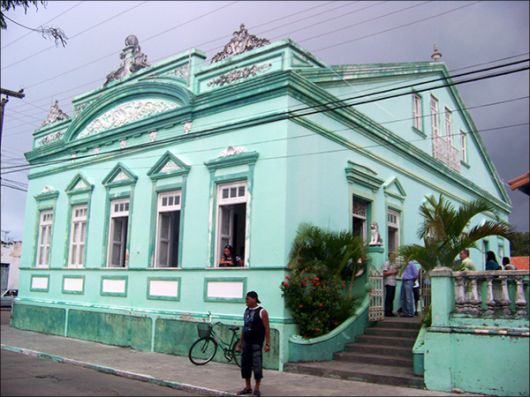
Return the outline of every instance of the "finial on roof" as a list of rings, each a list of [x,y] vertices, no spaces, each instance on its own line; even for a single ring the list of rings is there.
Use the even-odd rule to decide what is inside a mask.
[[[43,126],[67,119],[69,116],[59,108],[58,104],[58,100],[54,100],[56,101],[51,105],[47,118],[43,121],[42,126]]]
[[[231,56],[243,53],[250,50],[270,44],[269,40],[263,38],[259,38],[254,35],[250,35],[243,22],[240,26],[240,30],[233,32],[233,38],[224,46],[223,50],[212,57],[211,63],[215,63]]]
[[[443,53],[439,52],[436,42],[433,46],[433,52],[431,56],[434,62],[438,62],[441,58]]]
[[[151,66],[150,65],[147,60],[147,56],[141,50],[138,39],[135,35],[128,35],[125,40],[125,46],[120,55],[120,59],[122,60],[121,65],[118,69],[108,74],[105,81],[104,86],[107,86],[111,81],[120,79],[143,68]]]

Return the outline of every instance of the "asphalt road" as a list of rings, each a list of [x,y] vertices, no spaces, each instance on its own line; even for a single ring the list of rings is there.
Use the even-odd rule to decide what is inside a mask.
[[[197,396],[201,394],[187,392],[139,381],[102,373],[95,370],[84,368],[62,363],[57,363],[49,360],[30,357],[20,353],[0,350],[0,396],[7,396]],[[1,325],[9,325],[10,310],[1,309]]]

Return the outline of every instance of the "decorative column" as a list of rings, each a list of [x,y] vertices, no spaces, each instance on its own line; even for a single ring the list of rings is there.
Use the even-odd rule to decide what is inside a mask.
[[[494,310],[496,302],[495,303],[493,292],[493,275],[489,274],[486,276],[487,284],[487,300],[486,302],[488,307],[484,314],[487,316],[493,316],[495,312]]]
[[[466,299],[464,287],[464,280],[461,272],[457,272],[455,275],[455,284],[454,288],[455,292],[455,311],[458,313],[466,313]]]
[[[497,278],[500,280],[501,284],[501,294],[500,305],[502,309],[503,313],[505,317],[510,317],[511,315],[511,311],[509,306],[510,304],[510,300],[508,290],[507,280],[507,276],[503,275],[502,275]]]
[[[477,282],[477,277],[473,275],[474,276],[470,276],[469,282],[471,283],[471,287],[469,303],[469,309],[468,313],[473,315],[475,316],[479,316],[481,311],[481,300],[479,297]]]
[[[528,308],[527,303],[525,297],[523,281],[523,277],[519,275],[514,277],[517,285],[516,292],[516,305],[517,309],[516,314],[518,316],[528,318]]]

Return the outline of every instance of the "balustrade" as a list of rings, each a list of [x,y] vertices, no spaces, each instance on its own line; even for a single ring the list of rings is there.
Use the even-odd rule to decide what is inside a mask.
[[[528,290],[529,276],[528,271],[486,271],[482,272],[466,271],[461,272],[453,272],[454,279],[455,307],[454,313],[458,313],[476,317],[517,318],[528,318],[528,302],[526,298],[525,289]]]

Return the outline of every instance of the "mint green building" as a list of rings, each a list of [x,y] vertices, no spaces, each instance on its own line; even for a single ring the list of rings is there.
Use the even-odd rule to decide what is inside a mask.
[[[266,357],[267,367],[281,369],[290,357],[289,338],[297,332],[281,296],[280,284],[286,274],[289,250],[299,224],[306,222],[334,230],[352,230],[370,242],[372,225],[378,227],[380,237],[369,250],[374,265],[381,268],[388,252],[416,240],[416,230],[420,221],[418,209],[426,195],[441,193],[456,204],[482,197],[494,204],[502,218],[507,220],[512,205],[455,85],[443,86],[451,79],[446,66],[436,57],[430,62],[329,66],[290,40],[271,43],[248,34],[243,25],[226,47],[210,61],[200,50],[191,50],[150,66],[134,35],[127,37],[120,67],[108,75],[104,86],[73,99],[74,114],[66,115],[55,104],[43,126],[34,133],[34,147],[26,156],[32,167],[29,175],[19,296],[14,307],[12,323],[15,327],[152,351],[185,355],[196,336],[196,321],[203,321],[210,311],[223,323],[241,324],[246,291],[256,290],[270,315],[272,331],[272,351]],[[501,238],[485,239],[481,250],[472,250],[472,258],[478,268],[484,267],[483,252],[490,249],[502,256],[509,255],[509,242]],[[221,267],[219,262],[224,244],[232,245],[243,266]]]

